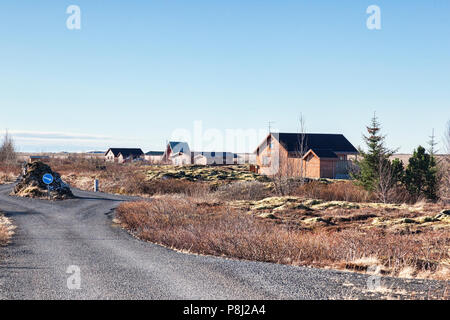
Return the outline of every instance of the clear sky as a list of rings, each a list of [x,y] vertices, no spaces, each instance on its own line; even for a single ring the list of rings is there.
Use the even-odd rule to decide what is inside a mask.
[[[202,121],[203,130],[218,132],[240,129],[267,132],[268,121],[273,121],[272,127],[283,132],[298,131],[298,115],[303,114],[308,132],[342,133],[356,146],[362,145],[361,136],[374,111],[378,114],[390,147],[400,147],[400,152],[408,153],[419,144],[425,144],[433,128],[440,143],[450,111],[450,0],[392,1],[371,0],[307,1],[270,0],[146,0],[139,1],[93,0],[1,0],[0,8],[0,131],[7,129],[14,135],[19,151],[85,151],[110,147],[142,147],[144,151],[162,149],[166,141],[181,129],[194,130],[194,121]],[[381,8],[381,30],[370,30],[366,27],[367,7],[374,4]],[[69,30],[66,26],[68,5],[78,5],[81,10],[81,30]],[[250,145],[225,151],[253,151],[256,145]],[[203,151],[223,148],[212,141]]]

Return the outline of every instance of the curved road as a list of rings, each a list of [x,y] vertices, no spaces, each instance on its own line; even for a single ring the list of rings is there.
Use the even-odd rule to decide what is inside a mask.
[[[114,210],[120,203],[131,198],[99,193],[92,193],[75,190],[76,199],[54,202],[8,196],[13,185],[2,185],[0,189],[0,210],[12,219],[17,228],[11,244],[0,249],[0,299],[334,299],[381,298],[385,293],[402,298],[404,293],[414,292],[414,297],[426,297],[430,294],[443,292],[445,282],[383,278],[380,283],[388,290],[383,293],[367,290],[367,275],[346,272],[287,266],[267,263],[240,261],[179,253],[163,247],[135,239],[112,222]],[[67,273],[69,266],[77,266],[71,272],[79,268],[81,281],[79,289],[67,285],[68,278],[72,279],[77,274]]]

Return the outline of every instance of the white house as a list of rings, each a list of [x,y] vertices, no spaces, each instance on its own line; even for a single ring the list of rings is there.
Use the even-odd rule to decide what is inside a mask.
[[[151,163],[161,163],[164,155],[164,151],[150,151],[146,153],[145,154],[145,161],[147,161]]]
[[[110,162],[115,162],[119,163],[130,162],[134,160],[141,159],[143,158],[144,154],[142,150],[137,148],[110,148],[105,154],[105,161]]]
[[[171,154],[170,158],[170,162],[174,165],[177,166],[181,166],[185,165],[192,164],[191,160],[191,156],[192,155],[181,152],[175,154]]]
[[[201,154],[197,154],[199,155],[195,155],[193,159],[193,164],[198,165],[207,165],[208,163],[208,161],[207,157]]]
[[[230,165],[238,163],[238,158],[237,154],[229,152],[192,152],[192,159],[194,164],[205,165]]]
[[[179,165],[192,164],[191,153],[189,146],[186,142],[182,142],[170,141],[167,145],[166,149],[162,157],[162,162],[167,163],[171,163],[175,165]]]

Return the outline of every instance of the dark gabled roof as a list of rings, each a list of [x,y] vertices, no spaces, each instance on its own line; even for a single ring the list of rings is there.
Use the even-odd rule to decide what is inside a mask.
[[[335,152],[358,153],[357,149],[341,134],[328,134],[308,133],[304,133],[303,136],[303,149],[306,153],[309,149],[318,150],[330,150]],[[296,133],[272,133],[273,136],[286,148],[288,152],[299,152],[302,140],[302,134]]]
[[[145,154],[145,155],[150,156],[162,156],[164,153],[164,151],[150,151],[146,153]]]
[[[182,152],[183,153],[190,153],[190,149],[188,143],[184,142],[169,141],[171,142],[169,142],[170,149],[171,149],[173,153],[178,153]]]
[[[121,153],[124,158],[128,158],[130,156],[141,156],[144,154],[142,150],[139,148],[110,148],[105,154],[105,155],[110,151],[115,155],[113,156],[118,157]]]
[[[336,153],[329,149],[309,149],[320,158],[328,158],[332,159],[334,158],[338,158],[338,155],[337,157]]]

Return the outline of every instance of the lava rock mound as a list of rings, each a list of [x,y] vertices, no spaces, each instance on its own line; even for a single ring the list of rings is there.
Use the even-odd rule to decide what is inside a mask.
[[[54,178],[53,182],[49,185],[50,195],[50,199],[55,200],[61,200],[75,198],[68,184],[63,182],[59,174],[51,170],[50,166],[41,162],[32,162],[34,163],[29,163],[24,166],[22,176],[20,180],[13,190],[12,195],[22,197],[46,199],[49,197],[47,185],[42,181],[44,174],[51,174]]]

